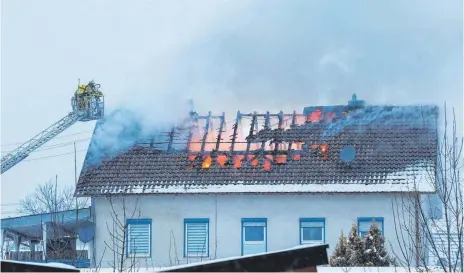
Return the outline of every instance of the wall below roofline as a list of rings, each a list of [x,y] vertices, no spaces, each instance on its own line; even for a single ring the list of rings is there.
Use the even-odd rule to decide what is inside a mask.
[[[299,245],[300,239],[299,218],[317,218],[324,217],[326,222],[326,242],[330,245],[329,256],[334,249],[342,230],[346,236],[358,217],[384,217],[384,230],[388,249],[392,245],[396,253],[400,253],[395,233],[395,227],[392,210],[392,203],[399,194],[345,194],[331,195],[327,194],[297,195],[204,195],[192,195],[128,196],[124,198],[127,210],[132,212],[136,203],[141,212],[140,218],[147,218],[152,219],[152,258],[140,258],[140,266],[166,266],[175,265],[176,256],[182,264],[187,263],[187,259],[183,257],[184,223],[184,218],[209,218],[209,236],[210,257],[201,259],[203,261],[215,258],[223,258],[241,255],[241,218],[267,218],[267,224],[268,252],[292,247]],[[112,226],[111,209],[110,202],[105,198],[93,198],[96,218],[96,242],[95,257],[97,261],[102,260],[102,264],[108,264],[113,258],[112,252],[106,248],[104,256],[105,242],[111,244],[110,236],[107,225]],[[120,208],[121,199],[112,198],[114,207]],[[199,259],[189,259],[189,262],[201,261]]]

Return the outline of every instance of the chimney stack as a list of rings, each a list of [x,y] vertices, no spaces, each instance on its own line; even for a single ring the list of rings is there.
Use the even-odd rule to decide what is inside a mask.
[[[352,96],[352,100],[348,101],[348,107],[351,109],[358,109],[364,107],[365,103],[365,101],[363,100],[357,100],[357,97],[355,93]]]

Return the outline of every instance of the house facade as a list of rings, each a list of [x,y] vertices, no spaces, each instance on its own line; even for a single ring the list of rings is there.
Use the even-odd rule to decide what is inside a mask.
[[[105,119],[97,125],[76,190],[76,196],[88,196],[92,198],[92,214],[95,225],[95,235],[91,253],[93,262],[105,268],[121,258],[131,266],[164,266],[280,250],[304,244],[330,244],[329,256],[335,247],[342,232],[346,235],[355,222],[358,226],[358,232],[364,236],[374,221],[381,229],[392,256],[401,253],[396,230],[399,219],[405,223],[412,222],[409,214],[394,212],[394,205],[405,199],[434,192],[434,178],[436,147],[436,108],[412,106],[366,106],[354,97],[347,105],[314,107],[305,108],[302,114],[238,113],[234,123],[227,128],[224,116],[200,116],[192,112],[186,126],[178,129],[178,134],[187,131],[185,146],[177,146],[175,127],[161,146],[159,141],[137,141],[116,155],[101,159],[103,135],[105,128]],[[240,131],[239,120],[250,120],[249,126]],[[125,132],[134,137],[128,128]],[[119,138],[128,137],[122,133]]]
[[[141,215],[127,221],[129,225],[144,227],[143,243],[138,242],[136,251],[145,254],[137,256],[142,266],[165,266],[218,258],[223,258],[279,250],[305,244],[319,244],[326,243],[330,245],[329,255],[334,248],[342,231],[347,235],[353,223],[360,223],[360,232],[366,233],[373,220],[378,223],[387,239],[391,242],[395,251],[400,251],[395,234],[395,227],[391,207],[394,200],[394,194],[371,194],[281,194],[262,195],[258,194],[242,195],[235,194],[227,195],[200,194],[196,195],[176,195],[129,197],[125,200],[129,212],[136,207],[140,208]],[[110,201],[104,198],[95,198],[94,202],[96,219],[95,250],[96,259],[100,260],[105,248],[106,252],[102,260],[103,264],[111,263],[114,254],[105,246],[112,243],[113,239],[107,228],[107,224],[113,222]],[[121,200],[113,200],[114,204],[121,204]]]

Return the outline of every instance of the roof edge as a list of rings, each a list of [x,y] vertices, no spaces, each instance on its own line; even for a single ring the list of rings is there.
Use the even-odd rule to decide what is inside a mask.
[[[413,192],[430,194],[435,193],[435,189],[427,183],[420,183],[415,187],[409,183],[401,184],[285,184],[263,185],[246,185],[242,183],[236,183],[232,185],[193,186],[187,187],[183,186],[153,187],[145,190],[141,187],[132,187],[124,193],[120,192],[102,191],[98,193],[94,192],[82,191],[77,197],[92,197],[114,195],[152,195],[175,194],[266,194],[311,194],[352,193],[408,193]]]

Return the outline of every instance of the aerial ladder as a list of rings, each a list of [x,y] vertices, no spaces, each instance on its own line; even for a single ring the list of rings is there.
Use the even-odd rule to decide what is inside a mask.
[[[72,111],[67,115],[46,129],[41,132],[31,139],[1,158],[1,175],[5,172],[29,156],[35,150],[74,124],[79,121],[85,122],[88,121],[101,119],[104,115],[104,98],[103,93],[99,90],[100,86],[99,84],[95,84],[93,80],[86,84],[78,85],[78,87],[71,99]]]

